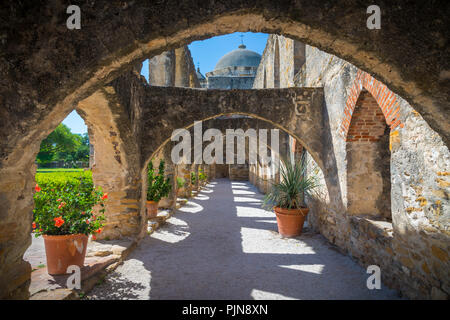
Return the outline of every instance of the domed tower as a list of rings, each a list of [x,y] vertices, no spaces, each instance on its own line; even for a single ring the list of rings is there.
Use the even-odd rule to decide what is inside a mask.
[[[252,89],[257,69],[261,60],[261,55],[253,51],[246,49],[245,45],[241,44],[238,48],[224,55],[218,62],[213,71],[206,73],[207,81],[207,88],[214,89]]]

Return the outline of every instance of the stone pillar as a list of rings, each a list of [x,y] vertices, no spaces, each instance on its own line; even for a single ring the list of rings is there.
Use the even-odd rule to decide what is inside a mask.
[[[175,58],[176,62],[175,69],[175,86],[180,87],[190,87],[190,72],[191,68],[190,64],[191,60],[186,51],[187,48],[185,46],[175,50]]]
[[[30,157],[25,166],[21,166],[16,162],[11,163],[8,168],[0,169],[0,260],[0,299],[28,299],[29,295],[29,288],[31,273],[31,265],[27,262],[23,260],[23,255],[27,249],[31,244],[31,233],[33,202],[33,192],[35,184],[34,175],[36,170],[36,166],[33,159]]]
[[[176,67],[175,50],[171,50],[149,59],[149,84],[153,86],[174,86],[175,82],[175,65]]]
[[[195,180],[195,184],[194,188],[197,192],[199,189],[199,180],[198,175],[199,165],[197,164],[195,164],[193,168],[194,169],[194,173],[196,178]]]
[[[177,186],[176,181],[176,175],[175,166],[171,159],[171,143],[167,143],[163,149],[163,153],[162,158],[165,162],[165,177],[170,179],[170,182],[172,187],[170,192],[168,196],[162,199],[159,204],[159,207],[164,208],[174,208],[176,205],[176,190]],[[160,165],[159,164],[154,165]]]
[[[93,135],[92,130],[91,131],[88,127],[89,145],[89,169],[93,170],[92,169],[95,164],[95,155],[94,146],[91,140],[92,140]]]

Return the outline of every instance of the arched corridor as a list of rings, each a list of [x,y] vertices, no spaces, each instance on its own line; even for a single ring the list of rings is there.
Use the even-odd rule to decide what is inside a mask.
[[[366,285],[369,274],[349,257],[342,254],[320,235],[306,229],[300,238],[282,238],[277,232],[275,214],[260,208],[263,196],[251,183],[231,181],[227,179],[218,179],[211,182],[195,197],[178,210],[163,227],[144,239],[123,264],[105,278],[104,283],[95,287],[88,295],[87,299],[251,299],[398,299],[396,292],[382,285],[381,290],[369,290]]]

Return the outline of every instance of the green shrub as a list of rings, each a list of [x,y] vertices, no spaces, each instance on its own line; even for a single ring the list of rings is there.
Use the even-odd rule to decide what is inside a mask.
[[[195,185],[197,177],[196,176],[195,172],[191,172],[191,185]]]
[[[178,189],[180,189],[184,187],[185,183],[185,179],[181,177],[178,177],[176,178],[177,184]]]
[[[148,185],[147,190],[147,201],[152,201],[159,202],[163,197],[167,197],[171,189],[170,179],[164,177],[165,165],[164,160],[161,160],[159,164],[158,172],[156,175],[153,165],[153,161],[150,161],[148,166],[147,181]]]
[[[36,237],[43,234],[48,235],[93,234],[102,232],[105,208],[105,202],[107,195],[102,192],[101,188],[94,188],[92,178],[92,174],[89,170],[82,172],[63,172],[41,173],[36,174],[36,184],[34,197],[35,207],[33,211],[33,227]],[[98,204],[100,205],[99,215],[94,213],[93,207]]]
[[[200,181],[206,181],[207,179],[207,175],[201,170],[199,170],[198,177]]]

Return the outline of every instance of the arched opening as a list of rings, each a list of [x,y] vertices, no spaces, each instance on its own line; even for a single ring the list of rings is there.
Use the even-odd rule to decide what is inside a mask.
[[[322,199],[330,199],[328,192],[328,187],[329,177],[324,175],[316,154],[308,152],[309,149],[300,138],[283,126],[264,118],[254,114],[244,113],[230,113],[226,115],[218,115],[200,120],[204,125],[203,132],[209,127],[216,128],[222,128],[222,131],[237,129],[243,129],[244,139],[244,145],[233,143],[233,158],[237,157],[238,149],[244,149],[245,155],[245,165],[227,164],[224,158],[223,164],[214,163],[215,178],[227,178],[233,180],[243,180],[240,178],[245,176],[247,180],[253,183],[262,193],[266,193],[270,187],[272,183],[280,180],[278,160],[281,158],[298,160],[302,157],[309,156],[310,174],[313,167],[315,171],[314,174],[319,174],[322,178],[323,184],[321,184],[322,194]],[[270,142],[258,141],[258,144],[263,143],[267,149],[267,156],[271,159],[270,164],[264,164],[260,161],[254,164],[249,164],[249,148],[250,140],[248,136],[245,136],[247,128],[266,129],[270,130],[278,129],[279,135],[277,139],[278,147],[278,151],[273,150]],[[146,190],[147,184],[145,173],[148,164],[151,159],[164,159],[170,168],[173,164],[171,158],[171,150],[175,144],[168,137],[146,160],[142,174],[143,178],[143,190]],[[194,152],[191,150],[190,154],[191,158],[190,163],[179,166],[173,172],[189,172],[194,162]],[[196,125],[192,124],[185,127],[190,132],[189,137],[194,138],[194,126]],[[225,158],[226,138],[223,136],[223,155]],[[288,148],[291,142],[294,141],[295,148]],[[210,142],[203,141],[203,146],[207,145]],[[270,132],[267,140],[271,141]],[[192,143],[191,149],[195,148]],[[254,125],[249,127],[249,123]]]
[[[363,90],[360,94],[355,106],[346,140],[347,166],[348,213],[354,215],[366,215],[391,220],[391,185],[389,139],[390,130],[386,123],[383,113],[377,102],[368,91]]]
[[[81,178],[89,184],[92,180],[92,165],[94,161],[93,152],[93,146],[90,142],[90,138],[86,124],[76,111],[72,111],[56,128],[50,135],[41,142],[40,148],[36,158],[35,164],[37,168],[35,176],[35,182],[38,187],[46,192],[48,197],[57,199],[60,191],[59,189],[63,187],[64,183],[73,178]],[[33,271],[44,269],[38,272],[45,273],[47,261],[45,253],[44,242],[42,236],[36,237],[35,234],[42,227],[37,224],[33,224],[32,233],[32,243],[24,254],[24,260],[29,262]],[[36,213],[45,211],[45,203],[39,202],[33,206]]]
[[[17,90],[18,86],[11,85],[9,90],[22,93],[23,98],[7,100],[7,105],[12,106],[11,100],[17,103],[17,108],[5,108],[5,120],[1,127],[21,130],[19,134],[4,140],[5,147],[2,151],[2,179],[2,190],[6,190],[3,202],[8,211],[7,218],[2,226],[2,230],[11,230],[12,235],[23,226],[10,224],[12,217],[20,217],[21,212],[30,209],[30,187],[29,151],[26,147],[45,137],[55,126],[58,117],[73,108],[74,103],[113,79],[132,63],[141,59],[178,46],[189,39],[195,39],[237,30],[255,30],[263,27],[265,31],[279,32],[318,46],[326,50],[349,58],[353,62],[378,76],[384,81],[391,84],[393,89],[409,97],[419,106],[418,110],[429,110],[425,114],[431,125],[446,137],[448,134],[446,130],[448,120],[441,108],[446,106],[445,95],[433,96],[435,92],[446,92],[438,89],[445,81],[435,80],[442,75],[436,67],[432,73],[426,64],[426,72],[420,73],[420,66],[408,76],[403,70],[403,59],[406,55],[383,46],[376,40],[368,44],[365,35],[352,37],[350,43],[344,31],[341,38],[336,39],[335,34],[342,34],[325,25],[323,30],[312,27],[318,19],[300,21],[290,18],[273,21],[262,16],[262,8],[257,9],[255,14],[243,14],[231,8],[202,15],[195,10],[194,22],[187,33],[183,18],[172,27],[172,22],[158,24],[161,29],[155,29],[147,24],[155,21],[143,15],[137,15],[137,19],[120,19],[139,24],[123,29],[110,37],[104,37],[101,33],[103,28],[95,28],[96,24],[102,25],[106,21],[88,21],[99,34],[93,34],[92,39],[108,39],[103,47],[93,51],[89,46],[79,46],[81,53],[75,56],[68,55],[57,62],[63,66],[54,70],[66,70],[52,76],[47,87],[40,87],[39,98],[30,93],[27,97],[26,92],[39,92],[32,89],[35,84],[39,83],[43,74],[47,74],[44,69],[40,69],[34,57],[27,59],[21,52],[9,54],[11,57],[24,56],[25,65],[36,67],[35,72],[16,74],[22,90]],[[8,269],[20,269],[20,251],[27,242],[25,238],[14,239],[14,245],[19,249],[5,259]],[[417,54],[415,37],[404,36],[406,41],[400,50]],[[280,8],[280,12],[268,11],[268,14],[278,17],[291,17],[292,8]],[[345,16],[343,21],[338,19],[340,11],[336,9],[337,19],[332,28],[337,25],[344,26],[349,21],[360,21]],[[137,30],[138,35],[132,45],[127,46],[132,37],[124,37],[123,31]],[[67,47],[67,51],[77,52],[79,43],[75,40]],[[421,86],[419,81],[408,82],[412,79],[431,79],[426,86]],[[31,104],[37,105],[33,112],[23,112]],[[446,182],[443,177],[439,176],[439,185],[444,187]],[[23,114],[24,120],[19,116],[8,110],[14,110]],[[53,61],[48,55],[38,60]],[[42,124],[36,132],[34,124],[38,122]],[[29,48],[19,44],[10,48]],[[354,54],[360,43],[360,54]],[[135,14],[134,9],[122,14]],[[68,80],[67,74],[78,75]],[[405,35],[409,35],[411,30],[403,30]],[[151,35],[142,30],[153,30]],[[37,38],[38,47],[43,41]],[[49,32],[54,27],[50,23]],[[20,124],[16,129],[12,124]],[[2,267],[2,275],[7,273]],[[395,61],[387,64],[382,61]],[[28,37],[17,37],[17,39],[25,39]],[[170,24],[170,30],[164,30]],[[393,52],[394,57],[386,52]],[[158,38],[154,35],[165,35]],[[9,232],[5,238],[9,240]]]

